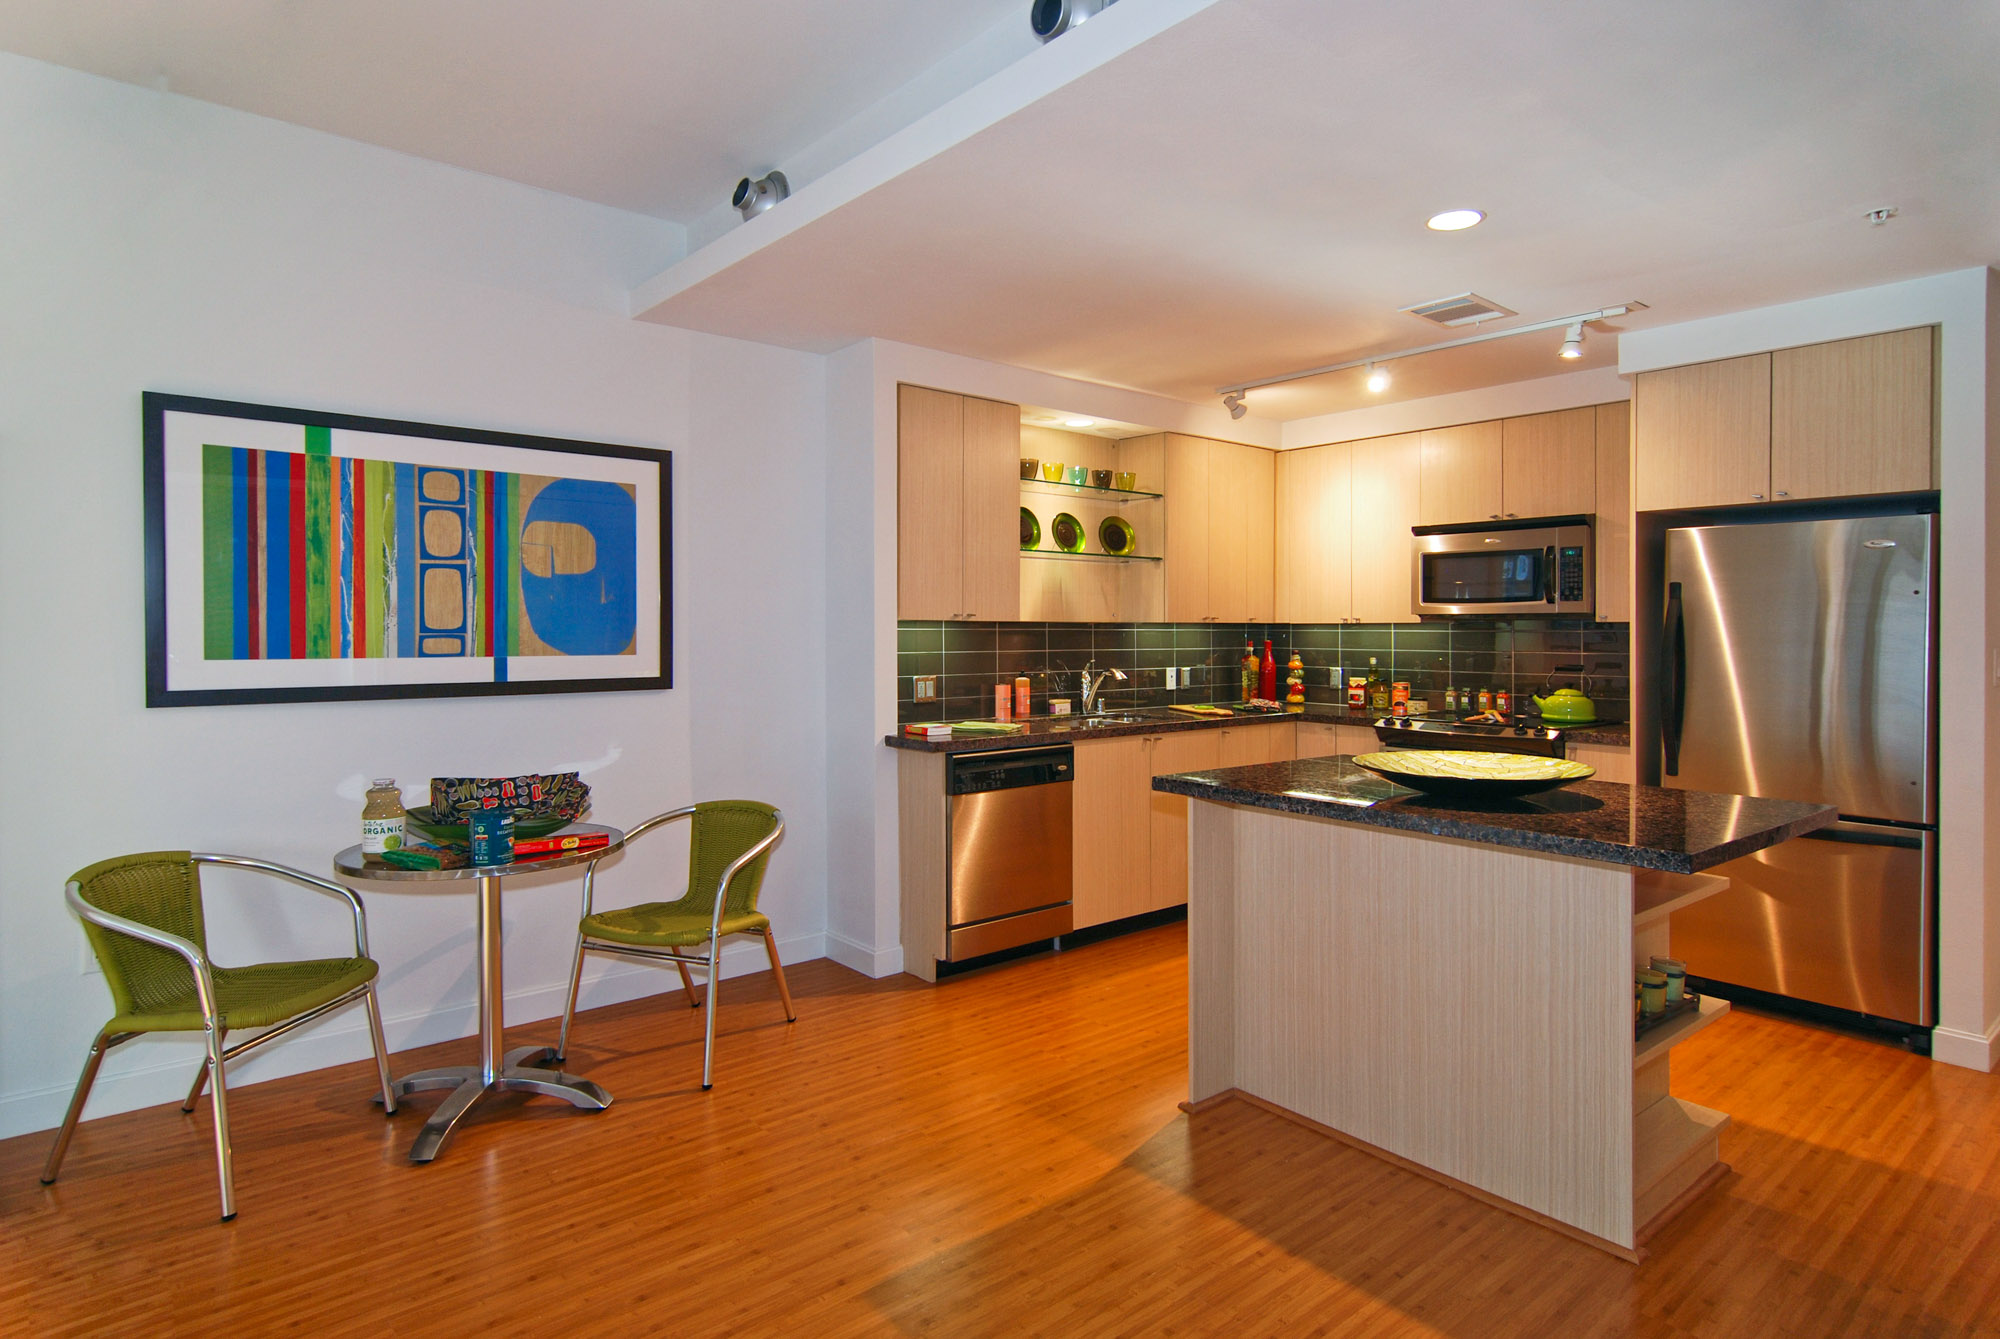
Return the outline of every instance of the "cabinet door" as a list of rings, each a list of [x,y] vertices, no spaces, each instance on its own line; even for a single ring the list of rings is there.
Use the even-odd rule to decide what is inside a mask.
[[[963,399],[959,396],[914,386],[898,386],[898,618],[944,621],[968,613],[963,597]]]
[[[1295,757],[1299,759],[1331,757],[1348,751],[1341,744],[1341,727],[1330,723],[1302,721],[1296,727]]]
[[[1333,623],[1347,619],[1352,613],[1351,452],[1347,443],[1278,452],[1274,474],[1274,620],[1289,623]]]
[[[1187,899],[1188,863],[1187,859],[1188,801],[1185,797],[1148,790],[1150,807],[1151,887],[1148,910],[1183,904]],[[1151,775],[1160,775],[1210,769],[1219,765],[1220,739],[1217,730],[1198,730],[1155,737],[1152,744]]]
[[[1253,475],[1247,456],[1256,449],[1219,441],[1208,442],[1209,480],[1208,615],[1226,622],[1251,622],[1251,533]]]
[[[1212,614],[1209,585],[1210,461],[1207,440],[1171,434],[1164,441],[1164,473],[1167,515],[1165,548],[1166,616],[1169,622],[1201,622]]]
[[[1936,487],[1933,463],[1933,328],[1921,328],[1780,351],[1771,356],[1771,486],[1775,498],[1814,498],[1925,491]]]
[[[1771,354],[1758,355],[1639,374],[1634,383],[1634,493],[1637,511],[1649,511],[1765,501],[1770,491],[1771,405]]]
[[[1594,406],[1577,409],[1514,417],[1502,421],[1502,513],[1507,519],[1590,514],[1597,508],[1597,414]]]
[[[1263,623],[1275,620],[1275,470],[1276,452],[1248,446],[1237,448],[1243,477],[1246,506],[1244,520],[1247,557],[1248,621]]]
[[[1629,747],[1617,747],[1606,745],[1574,744],[1569,747],[1569,759],[1591,766],[1597,770],[1593,780],[1633,784],[1635,775],[1632,751]]]
[[[1631,418],[1629,401],[1599,405],[1594,409],[1597,459],[1594,543],[1597,560],[1595,595],[1598,622],[1630,622],[1631,605],[1631,563],[1632,505],[1630,487]]]
[[[975,619],[1010,622],[1020,617],[1020,565],[1018,537],[1020,408],[1016,405],[969,397],[964,400],[963,419],[961,567],[963,612]]]
[[[1361,755],[1380,751],[1382,746],[1379,738],[1371,727],[1344,725],[1338,727],[1340,754]]]
[[[1354,618],[1366,623],[1415,622],[1412,593],[1412,527],[1417,523],[1420,434],[1410,433],[1352,443],[1352,606]]]
[[[1503,460],[1501,420],[1427,430],[1421,433],[1418,518],[1413,524],[1449,524],[1499,519],[1503,510]]]
[[[1152,910],[1150,771],[1150,741],[1142,736],[1077,742],[1074,752],[1074,781],[1072,787],[1073,913],[1076,929]]]

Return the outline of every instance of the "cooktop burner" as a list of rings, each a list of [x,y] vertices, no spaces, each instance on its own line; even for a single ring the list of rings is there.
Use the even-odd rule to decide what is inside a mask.
[[[1410,717],[1377,719],[1373,724],[1379,740],[1388,748],[1452,748],[1512,752],[1559,758],[1567,757],[1566,738],[1562,730],[1514,720],[1503,723],[1469,722],[1446,718]]]

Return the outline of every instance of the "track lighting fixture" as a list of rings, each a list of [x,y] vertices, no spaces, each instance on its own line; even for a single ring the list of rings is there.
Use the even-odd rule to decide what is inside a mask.
[[[1568,326],[1559,356],[1564,359],[1574,360],[1582,357],[1584,332],[1582,320]]]
[[[1244,394],[1240,391],[1226,394],[1222,397],[1223,405],[1227,409],[1232,420],[1239,420],[1244,417],[1247,411],[1244,402]]]
[[[1389,387],[1391,380],[1388,372],[1370,361],[1365,385],[1369,391],[1375,393],[1381,393]]]
[[[789,183],[782,172],[774,170],[756,181],[746,177],[741,180],[733,193],[731,202],[746,221],[767,210],[789,195]]]

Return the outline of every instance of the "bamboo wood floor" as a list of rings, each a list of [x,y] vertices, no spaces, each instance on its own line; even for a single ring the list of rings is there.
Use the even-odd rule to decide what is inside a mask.
[[[512,1099],[513,1119],[475,1119],[435,1164],[415,1168],[403,1156],[432,1095],[387,1122],[370,1107],[365,1063],[244,1088],[233,1094],[240,1218],[218,1224],[206,1114],[161,1107],[85,1123],[56,1188],[37,1184],[46,1135],[0,1142],[0,1334],[985,1336],[992,1335],[1907,1336],[2000,1334],[2000,1078],[1937,1066],[1883,1045],[1739,1011],[1676,1051],[1678,1092],[1734,1115],[1722,1152],[1737,1170],[1666,1229],[1645,1265],[1630,1266],[1240,1102],[1185,1116],[1185,927],[1168,926],[928,987],[906,977],[874,983],[825,961],[793,969],[800,1022],[783,1024],[768,974],[727,982],[714,1092],[699,1091],[700,1017],[669,995],[585,1014],[571,1065],[614,1093],[614,1107],[593,1115],[544,1099]],[[470,1058],[469,1040],[397,1056],[396,1071]],[[547,1022],[510,1032],[511,1043],[553,1037]]]

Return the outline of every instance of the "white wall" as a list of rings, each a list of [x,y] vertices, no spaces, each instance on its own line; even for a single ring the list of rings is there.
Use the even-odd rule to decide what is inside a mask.
[[[2000,695],[2000,472],[1988,467],[2000,445],[2000,338],[1995,337],[1997,276],[1983,267],[1624,335],[1620,342],[1620,370],[1626,374],[1931,324],[1940,326],[1937,427],[1940,453],[1939,662],[1939,1024],[1932,1037],[1938,1060],[1987,1071],[2000,1064]]]
[[[107,855],[158,848],[234,849],[326,872],[332,851],[355,840],[363,779],[388,774],[419,790],[430,775],[584,768],[598,818],[618,824],[700,797],[751,795],[781,805],[790,821],[764,896],[791,959],[821,956],[825,923],[824,360],[628,320],[624,295],[679,250],[674,227],[196,102],[0,55],[0,629],[0,767],[11,796],[0,808],[0,1136],[54,1124],[109,1000],[100,977],[80,972],[82,936],[60,900],[69,873]],[[495,699],[149,710],[143,707],[140,393],[147,389],[668,448],[675,450],[676,690]],[[392,1047],[469,1034],[475,995],[470,896],[386,891],[364,886]],[[344,952],[340,908],[301,890],[217,880],[210,897],[212,943],[222,960]],[[574,881],[558,873],[510,886],[507,905],[509,1021],[557,1012],[574,930]],[[184,1039],[143,1040],[112,1053],[90,1115],[177,1098],[192,1074],[198,1050]],[[352,1010],[244,1063],[238,1082],[366,1055]],[[620,858],[605,885],[613,898],[679,887],[674,844],[664,840]],[[586,1004],[653,991],[665,981],[641,968],[615,965],[585,992]]]

